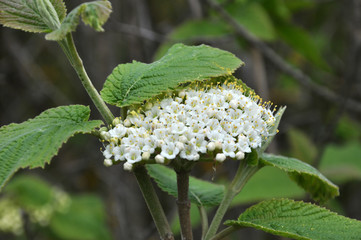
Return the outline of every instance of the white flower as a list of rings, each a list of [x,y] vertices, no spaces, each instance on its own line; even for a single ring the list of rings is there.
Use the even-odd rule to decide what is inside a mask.
[[[236,156],[235,156],[237,160],[243,160],[245,156],[245,155],[242,151],[238,151],[236,154]]]
[[[179,152],[179,150],[176,146],[175,143],[171,142],[167,144],[162,146],[162,152],[160,154],[164,157],[168,159],[174,159]]]
[[[157,156],[156,154],[155,161],[160,164],[164,164],[165,160],[165,158],[159,154]]]
[[[129,152],[128,151],[125,155],[125,158],[128,162],[133,164],[133,163],[141,161],[141,152],[139,148],[137,147],[132,147]]]
[[[133,167],[133,166],[134,165],[129,162],[125,162],[123,166],[123,169],[127,171],[131,171]]]

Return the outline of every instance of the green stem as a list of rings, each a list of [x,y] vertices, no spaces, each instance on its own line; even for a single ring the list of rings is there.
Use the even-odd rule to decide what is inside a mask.
[[[208,219],[206,209],[205,210],[204,206],[198,206],[199,211],[201,219],[202,231],[202,238],[200,239],[204,239],[205,236],[208,230]]]
[[[259,169],[258,166],[252,166],[248,165],[244,159],[240,165],[234,178],[231,183],[227,188],[221,203],[217,210],[217,211],[214,217],[206,235],[204,240],[210,240],[216,233],[224,216],[234,197],[239,193],[250,178],[255,172]]]
[[[229,227],[228,227],[223,230],[217,234],[213,237],[212,236],[211,240],[220,240],[227,236],[235,231],[240,229],[239,227],[231,226]]]
[[[114,118],[113,114],[111,112],[97,91],[89,78],[83,65],[83,63],[77,51],[71,34],[68,34],[65,40],[58,42],[64,51],[71,64],[75,70],[85,89],[100,113],[107,123],[109,125],[111,125]]]
[[[154,189],[151,181],[144,166],[139,166],[135,168],[134,167],[133,171],[146,203],[154,221],[157,229],[159,233],[162,240],[174,240],[174,237],[162,207],[156,193]]]

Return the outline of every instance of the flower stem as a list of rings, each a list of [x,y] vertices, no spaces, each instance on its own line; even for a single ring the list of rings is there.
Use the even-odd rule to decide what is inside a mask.
[[[206,235],[204,239],[206,240],[210,240],[216,233],[224,216],[234,197],[239,193],[250,178],[259,168],[258,166],[252,166],[248,165],[244,159],[240,165],[234,178],[231,183],[227,188],[221,203],[217,210],[217,211],[214,217]]]
[[[191,227],[190,212],[191,204],[188,198],[189,180],[189,171],[188,171],[181,169],[181,170],[176,172],[177,174],[177,182],[178,196],[177,203],[178,207],[178,211],[180,222],[182,238],[182,240],[193,240],[192,225]]]
[[[202,238],[203,240],[208,230],[208,220],[207,213],[206,209],[202,206],[198,206],[200,215],[201,217],[202,233]]]
[[[212,236],[211,240],[220,240],[227,236],[235,231],[240,229],[240,227],[239,227],[232,226],[228,227],[223,230],[217,234],[213,237]]]
[[[89,78],[83,65],[83,63],[77,51],[71,34],[68,34],[66,39],[58,42],[61,47],[75,70],[77,74],[88,94],[97,108],[108,125],[112,124],[114,117],[113,115],[101,97]]]
[[[133,169],[133,172],[137,180],[139,186],[141,190],[143,196],[154,221],[159,234],[162,240],[174,240],[174,237],[162,207],[155,191],[152,184],[150,179],[144,166],[138,166]]]

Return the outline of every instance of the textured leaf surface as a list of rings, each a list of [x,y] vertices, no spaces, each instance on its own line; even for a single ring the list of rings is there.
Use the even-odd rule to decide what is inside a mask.
[[[361,235],[361,221],[359,221],[341,216],[326,209],[313,204],[285,199],[273,200],[265,201],[251,207],[241,214],[237,221],[226,221],[224,224],[241,227],[251,227],[273,234],[290,238],[304,240],[359,240]]]
[[[312,195],[315,200],[323,202],[329,199],[339,195],[338,187],[330,181],[317,170],[308,164],[299,160],[294,158],[290,158],[282,156],[277,156],[270,154],[263,154],[260,160],[260,162],[266,165],[275,167],[280,169],[288,173],[291,179],[293,180],[300,186]]]
[[[101,95],[106,102],[120,107],[138,103],[160,94],[170,89],[176,88],[179,84],[192,81],[203,80],[208,78],[231,74],[236,69],[244,63],[232,54],[222,50],[203,45],[197,46],[186,46],[182,44],[177,44],[168,50],[166,55],[156,62],[149,64],[134,61],[133,63],[123,64],[116,67],[107,79],[101,92]]]
[[[56,212],[52,218],[49,226],[52,231],[59,237],[62,239],[66,239],[97,240],[101,239],[108,240],[112,239],[110,232],[106,224],[106,219],[105,208],[103,203],[100,198],[94,195],[82,195],[80,196],[75,196],[71,198],[71,203],[67,211]]]
[[[66,14],[66,9],[63,0],[0,0],[0,23],[5,26],[30,32],[34,32],[38,33],[43,32],[48,32],[53,30],[51,22],[49,17],[53,19],[58,24],[65,18]],[[46,14],[42,11],[40,5],[45,4],[49,9],[48,13],[51,15]]]
[[[97,31],[103,31],[102,25],[107,21],[111,12],[111,3],[108,1],[95,1],[93,2],[89,2],[81,4],[70,12],[62,23],[60,28],[46,35],[46,40],[54,40],[58,41],[64,39],[67,34],[75,30],[79,23],[79,19],[80,17],[85,24],[89,25]]]
[[[190,177],[189,188],[189,198],[191,202],[198,205],[209,206],[213,206],[218,205],[221,201],[223,197],[224,191],[224,186],[215,184],[192,177]],[[177,197],[177,188],[176,175],[175,171],[167,167],[160,165],[156,164],[148,165],[146,166],[150,176],[154,179],[160,188],[171,195]]]
[[[20,124],[11,124],[0,128],[0,187],[2,188],[5,183],[11,176],[16,171],[20,168],[31,167],[29,168],[44,167],[45,163],[49,163],[52,157],[57,154],[58,150],[67,139],[77,133],[88,133],[102,124],[102,121],[88,121],[90,110],[89,108],[81,105],[73,105],[71,106],[64,106],[51,109],[45,111],[36,117]]]

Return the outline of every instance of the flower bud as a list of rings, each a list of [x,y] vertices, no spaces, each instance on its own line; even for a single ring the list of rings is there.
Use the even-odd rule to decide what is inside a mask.
[[[155,159],[156,163],[163,164],[164,164],[165,160],[165,158],[159,154],[155,157]]]
[[[207,150],[213,152],[215,150],[216,146],[214,142],[209,142],[207,145]]]
[[[146,160],[144,161],[149,160],[150,156],[150,152],[144,152],[142,155],[142,160]]]
[[[184,144],[181,142],[177,142],[176,145],[176,149],[177,147],[180,151],[184,150]]]
[[[238,101],[234,100],[231,100],[229,104],[230,107],[234,109],[237,109],[238,105]]]
[[[222,149],[222,142],[218,141],[216,141],[215,144],[215,149],[220,150]]]
[[[105,159],[104,161],[104,165],[107,167],[109,167],[113,165],[113,161],[110,159]]]
[[[185,91],[180,91],[182,92],[179,92],[178,96],[181,98],[184,98],[186,95]]]
[[[130,162],[125,162],[123,165],[123,169],[127,171],[131,171],[133,167],[133,164],[129,163]]]
[[[150,110],[153,106],[154,105],[150,102],[147,102],[145,105],[145,109],[148,110]]]
[[[121,123],[120,117],[119,119],[118,117],[116,118],[112,121],[112,124],[114,127]]]
[[[109,133],[110,132],[102,131],[101,130],[100,135],[101,139],[109,141],[107,140],[110,140],[111,137]]]
[[[182,143],[184,143],[188,142],[188,140],[186,136],[183,135],[179,137],[179,141]]]
[[[132,125],[130,121],[128,120],[130,119],[125,119],[124,122],[124,126],[126,127],[130,127]]]
[[[236,159],[239,160],[243,160],[245,156],[244,152],[240,151],[236,153]]]
[[[215,160],[219,162],[223,162],[226,158],[225,154],[221,153],[218,153],[216,156]]]

